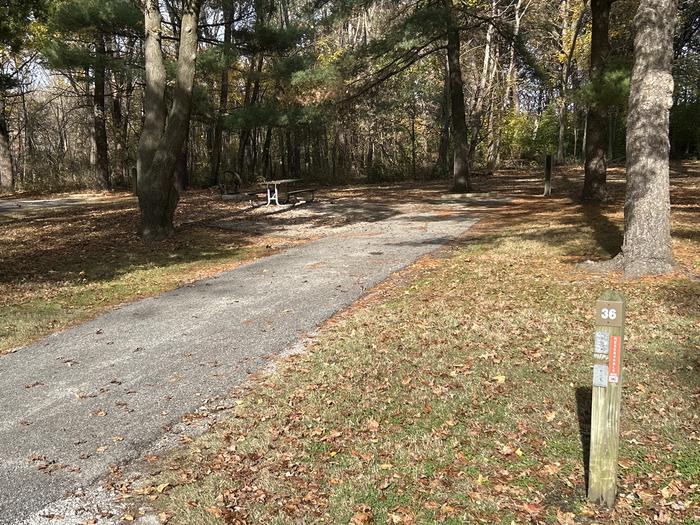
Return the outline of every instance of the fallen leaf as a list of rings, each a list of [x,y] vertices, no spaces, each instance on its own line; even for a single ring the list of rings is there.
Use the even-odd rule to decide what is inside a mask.
[[[556,463],[552,463],[554,464],[548,464],[543,467],[542,470],[545,474],[550,475],[554,475],[558,473],[560,469],[560,464]]]
[[[352,525],[365,525],[373,523],[373,516],[372,509],[368,506],[364,505],[359,507],[355,513],[352,517],[350,523]]]
[[[512,445],[506,444],[507,445],[502,445],[499,450],[499,452],[503,455],[507,456],[512,455],[516,452],[516,448]]]
[[[557,520],[560,525],[575,525],[575,514],[570,512],[563,512],[557,508]]]
[[[674,480],[669,483],[669,485],[661,489],[661,493],[664,499],[669,499],[679,495],[682,491],[682,485],[676,480]]]
[[[205,511],[210,514],[216,517],[222,517],[223,515],[223,510],[219,507],[211,506],[213,507],[208,507],[204,508]]]
[[[532,515],[537,515],[541,513],[543,509],[542,505],[538,505],[533,503],[526,503],[521,505],[521,507],[528,513]]]

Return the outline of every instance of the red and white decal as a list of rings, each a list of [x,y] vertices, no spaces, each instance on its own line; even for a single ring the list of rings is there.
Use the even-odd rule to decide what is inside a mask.
[[[609,383],[619,383],[620,366],[621,340],[620,336],[611,335],[610,338],[609,365],[608,366],[608,379]]]

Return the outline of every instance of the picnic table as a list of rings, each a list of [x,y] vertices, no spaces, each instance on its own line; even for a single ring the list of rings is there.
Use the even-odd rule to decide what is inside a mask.
[[[266,185],[267,201],[267,205],[270,205],[273,201],[276,205],[280,205],[280,192],[286,195],[286,199],[283,199],[282,203],[287,203],[291,196],[303,193],[308,193],[311,197],[308,202],[313,201],[314,197],[315,188],[297,189],[293,191],[289,191],[289,185],[302,180],[303,179],[282,179],[278,180],[266,181],[261,184]]]

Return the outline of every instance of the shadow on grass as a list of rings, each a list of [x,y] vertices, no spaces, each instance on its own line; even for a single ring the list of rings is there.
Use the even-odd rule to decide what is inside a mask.
[[[622,228],[607,217],[599,205],[584,205],[582,209],[586,221],[592,229],[596,243],[612,258],[619,253],[621,249],[623,241],[623,232]]]
[[[172,238],[157,244],[148,245],[141,242],[137,235],[138,212],[134,202],[53,209],[39,217],[16,222],[0,227],[0,261],[4,270],[0,274],[0,284],[77,282],[84,278],[91,282],[110,281],[138,269],[170,266],[189,262],[227,260],[237,251],[257,245],[266,236],[285,235],[296,227],[301,228],[303,235],[314,235],[316,231],[326,233],[331,227],[387,221],[406,213],[405,204],[454,203],[449,199],[441,201],[442,188],[429,188],[418,193],[401,188],[374,189],[367,195],[349,190],[336,197],[322,197],[312,204],[266,208],[262,206],[230,208],[211,198],[186,200],[179,210],[177,234]],[[425,212],[408,216],[413,221],[437,223],[456,220],[454,214],[432,214]],[[497,211],[508,202],[476,201],[468,204],[476,212]],[[290,213],[301,208],[306,209],[305,214]],[[196,212],[197,206],[205,208],[205,212]],[[262,212],[249,212],[262,207]]]
[[[39,218],[4,225],[0,232],[0,260],[3,264],[3,270],[0,274],[0,284],[25,283],[54,283],[61,285],[67,282],[79,282],[83,277],[90,282],[110,281],[135,271],[157,267],[163,268],[201,261],[217,262],[234,259],[256,249],[257,237],[246,232],[221,232],[195,224],[180,226],[175,237],[156,244],[144,244],[137,235],[138,213],[134,207],[112,206],[108,207],[87,207],[71,211],[55,210]],[[3,235],[11,229],[15,230],[12,235]]]
[[[582,450],[582,457],[584,472],[584,485],[586,493],[588,489],[589,475],[590,445],[592,398],[592,387],[578,387],[575,393],[577,414]]]

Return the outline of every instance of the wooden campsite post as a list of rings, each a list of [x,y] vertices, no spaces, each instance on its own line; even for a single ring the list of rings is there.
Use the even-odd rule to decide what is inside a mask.
[[[544,180],[544,191],[543,196],[551,196],[551,187],[552,165],[552,155],[545,155]]]
[[[594,338],[594,354],[589,471],[588,499],[592,502],[610,507],[614,505],[616,493],[619,434],[619,423],[622,383],[622,356],[624,345],[624,331],[625,303],[622,295],[613,291],[607,291],[596,301],[596,325]]]

